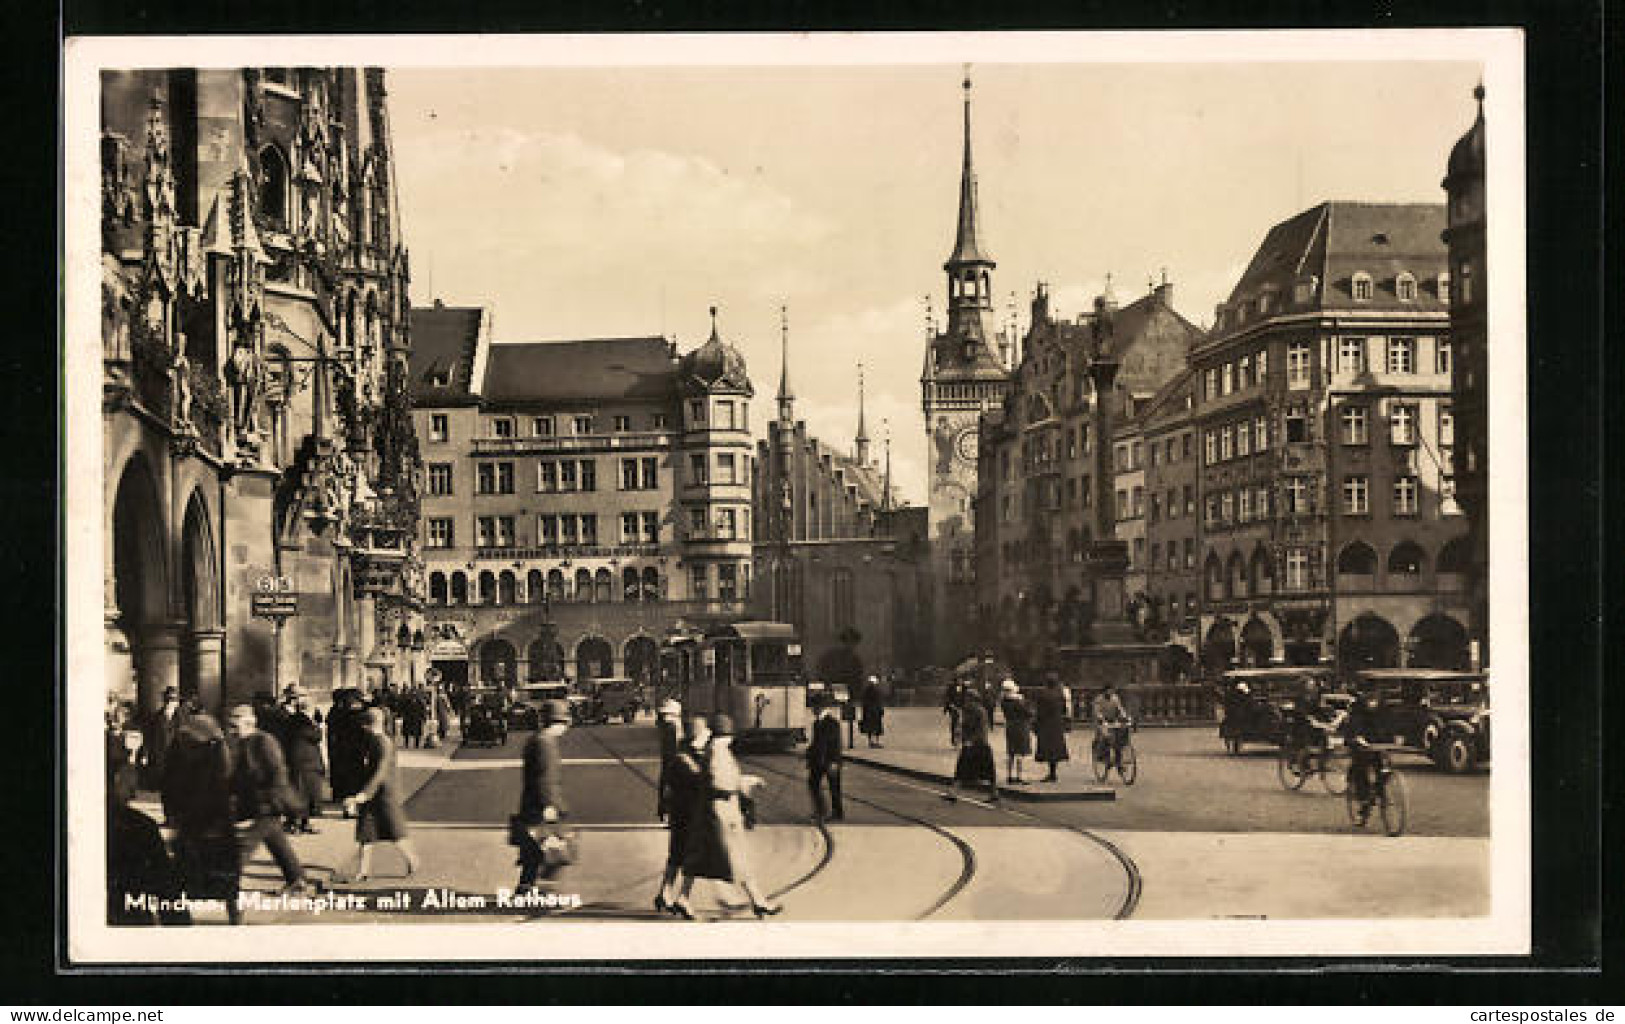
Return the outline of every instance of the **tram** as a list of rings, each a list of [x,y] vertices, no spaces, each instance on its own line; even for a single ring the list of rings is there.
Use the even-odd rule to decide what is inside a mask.
[[[792,624],[764,621],[747,621],[713,626],[701,632],[675,633],[667,637],[661,651],[661,696],[679,699],[686,713],[725,713],[735,721],[736,747],[788,749],[806,740],[807,690],[800,645]]]

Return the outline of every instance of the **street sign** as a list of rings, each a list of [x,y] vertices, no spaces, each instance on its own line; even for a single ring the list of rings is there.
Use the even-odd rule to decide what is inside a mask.
[[[265,593],[257,592],[251,595],[251,614],[256,617],[275,618],[284,618],[298,615],[298,595],[293,593]]]
[[[251,594],[251,614],[256,617],[280,619],[298,615],[298,597],[294,579],[286,574],[261,573],[255,580]]]

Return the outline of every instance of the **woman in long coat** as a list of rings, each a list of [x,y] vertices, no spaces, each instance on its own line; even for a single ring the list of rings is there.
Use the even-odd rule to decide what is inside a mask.
[[[301,797],[300,814],[289,816],[288,830],[308,834],[316,832],[310,823],[312,816],[319,816],[326,769],[322,754],[322,728],[310,714],[308,698],[300,694],[286,719],[285,754],[291,781]]]
[[[1007,679],[1003,685],[1003,699],[1001,707],[1004,714],[1007,763],[1007,780],[1009,784],[1024,785],[1026,781],[1022,777],[1022,759],[1032,754],[1032,712],[1021,692],[1013,680]]]
[[[1051,782],[1058,781],[1057,764],[1070,759],[1066,741],[1066,702],[1057,677],[1052,673],[1035,697],[1035,715],[1037,744],[1036,759],[1048,766],[1048,774],[1043,781]]]
[[[732,752],[733,723],[729,715],[717,714],[710,719],[711,738],[705,748],[706,762],[704,779],[700,782],[696,812],[691,825],[689,842],[684,861],[684,879],[681,893],[672,906],[673,912],[687,919],[694,919],[688,897],[697,878],[708,878],[735,884],[743,890],[758,918],[779,914],[783,906],[767,903],[755,882],[747,858],[745,828],[740,798],[756,780],[743,774]]]
[[[417,858],[409,837],[409,826],[398,797],[396,745],[386,732],[386,720],[382,710],[374,708],[367,711],[364,719],[368,777],[358,792],[346,800],[347,809],[357,812],[356,836],[358,844],[357,869],[346,877],[353,881],[365,880],[370,873],[373,846],[380,842],[393,842],[406,860],[406,876],[412,875],[416,870]]]
[[[353,689],[344,689],[337,694],[327,722],[328,765],[333,799],[342,804],[359,790],[366,780],[364,731],[361,720],[365,710],[360,693]],[[350,816],[347,808],[344,816]]]
[[[869,747],[880,747],[879,739],[884,733],[883,723],[885,710],[883,697],[877,677],[870,675],[861,697],[861,715],[859,725],[860,730],[868,739]]]

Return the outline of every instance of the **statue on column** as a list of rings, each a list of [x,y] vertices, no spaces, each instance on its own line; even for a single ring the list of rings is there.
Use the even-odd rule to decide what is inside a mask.
[[[169,371],[171,390],[171,427],[177,434],[190,435],[197,433],[191,416],[193,403],[190,363],[186,355],[186,334],[177,330]]]
[[[239,445],[251,443],[258,435],[257,409],[259,393],[263,385],[263,370],[257,346],[258,310],[241,320],[233,332],[233,348],[225,368],[227,380],[231,390],[233,428]]]

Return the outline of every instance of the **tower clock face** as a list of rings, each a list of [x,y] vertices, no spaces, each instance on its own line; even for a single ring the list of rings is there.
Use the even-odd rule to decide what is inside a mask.
[[[977,427],[973,425],[960,430],[955,441],[957,455],[960,459],[973,464],[977,462],[979,437]]]

